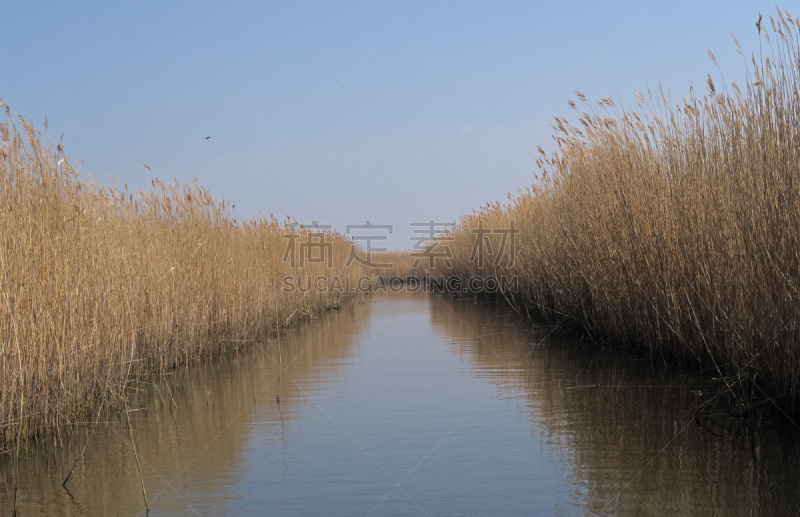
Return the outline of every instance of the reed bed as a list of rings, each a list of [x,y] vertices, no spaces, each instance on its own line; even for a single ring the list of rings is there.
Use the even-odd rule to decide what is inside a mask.
[[[441,260],[428,274],[462,277],[516,277],[518,285],[500,292],[526,317],[556,324],[572,323],[599,339],[648,349],[654,354],[714,368],[729,390],[751,408],[754,400],[777,402],[782,409],[797,414],[800,377],[800,141],[800,21],[779,8],[775,16],[757,22],[762,48],[746,57],[746,84],[716,85],[709,74],[706,93],[700,98],[693,92],[676,104],[659,92],[638,95],[638,108],[624,110],[609,96],[590,102],[579,91],[569,105],[577,111],[575,124],[556,116],[553,128],[557,151],[549,154],[541,150],[535,184],[511,196],[507,204],[494,203],[464,216],[436,246],[449,246],[453,256],[451,268]],[[500,246],[502,232],[485,234],[483,266],[478,264],[479,228],[506,229],[513,225],[519,230],[513,246]]]
[[[150,191],[130,192],[125,184],[104,185],[94,180],[81,180],[58,144],[53,145],[20,116],[15,122],[7,105],[0,101],[8,119],[0,124],[0,388],[0,446],[91,419],[103,405],[119,403],[142,376],[161,374],[179,365],[234,350],[326,308],[339,305],[355,293],[340,290],[286,289],[282,280],[288,276],[337,276],[348,285],[366,285],[355,280],[375,273],[357,264],[344,267],[353,244],[334,233],[296,227],[295,257],[287,255],[287,229],[273,217],[242,220],[232,216],[227,202],[217,200],[198,184],[165,183],[153,177]],[[304,263],[301,247],[311,236],[324,241],[326,248],[318,246]],[[331,256],[331,264],[313,258]]]
[[[416,269],[414,268],[415,258],[410,251],[387,251],[387,252],[374,253],[372,262],[379,266],[375,270],[378,277],[383,281],[396,280],[404,282],[416,276]]]

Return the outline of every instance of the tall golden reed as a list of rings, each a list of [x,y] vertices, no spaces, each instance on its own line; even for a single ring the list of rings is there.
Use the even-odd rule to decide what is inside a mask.
[[[125,185],[105,186],[93,181],[81,181],[60,147],[50,145],[20,116],[17,127],[6,104],[0,102],[8,117],[0,126],[0,446],[89,418],[102,404],[120,399],[140,375],[161,373],[173,367],[242,346],[327,307],[336,306],[353,293],[307,289],[285,290],[282,281],[287,276],[338,276],[346,286],[364,285],[355,279],[375,274],[356,263],[344,267],[353,244],[333,233],[325,234],[334,267],[312,261],[293,269],[285,254],[288,242],[283,225],[273,218],[237,219],[231,215],[227,203],[215,200],[206,189],[195,184],[164,183],[153,178],[151,191],[131,193]],[[298,241],[305,242],[311,230],[298,229]],[[316,247],[316,256],[324,255],[323,247]]]
[[[608,96],[591,103],[580,93],[568,104],[579,112],[576,125],[555,116],[554,135],[558,150],[550,156],[541,150],[536,183],[510,198],[509,204],[492,204],[463,217],[445,243],[451,247],[455,262],[452,269],[439,265],[434,274],[461,276],[517,276],[519,291],[502,293],[523,313],[555,322],[571,321],[597,336],[615,342],[647,347],[654,353],[713,366],[734,392],[778,400],[783,407],[796,412],[800,385],[800,113],[800,21],[779,8],[776,17],[757,25],[764,47],[749,57],[746,85],[716,86],[709,74],[706,96],[699,98],[693,93],[676,105],[660,94],[640,95],[636,112],[621,110]],[[498,261],[491,251],[483,269],[475,261],[476,229],[482,221],[486,228],[508,228],[512,220],[520,230],[513,255]],[[497,235],[493,235],[495,255],[500,248]]]

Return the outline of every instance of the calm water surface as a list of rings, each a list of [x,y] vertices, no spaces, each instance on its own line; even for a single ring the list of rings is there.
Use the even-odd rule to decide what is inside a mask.
[[[788,515],[800,512],[800,471],[796,441],[781,425],[761,424],[758,429],[732,430],[729,421],[700,427],[692,418],[703,396],[692,392],[707,389],[697,377],[669,374],[645,361],[537,335],[502,308],[418,294],[373,296],[229,359],[175,374],[142,391],[130,419],[152,515]],[[145,515],[140,480],[127,428],[118,416],[98,427],[80,459],[89,428],[69,438],[61,447],[49,446],[21,453],[17,515]],[[0,510],[8,516],[13,496],[14,464],[0,463]],[[76,460],[77,465],[65,491],[60,484]]]

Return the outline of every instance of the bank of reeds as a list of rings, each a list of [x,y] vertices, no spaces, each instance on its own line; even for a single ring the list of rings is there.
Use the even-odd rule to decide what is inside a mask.
[[[200,185],[152,180],[152,190],[130,193],[126,185],[108,185],[80,179],[59,144],[52,145],[21,116],[15,122],[8,107],[0,101],[8,119],[0,124],[0,446],[92,418],[102,404],[118,402],[141,375],[158,374],[182,364],[235,349],[344,300],[353,294],[343,290],[287,289],[286,277],[337,276],[348,286],[367,285],[356,278],[375,274],[356,263],[344,267],[353,245],[338,234],[296,227],[293,240],[283,224],[273,218],[236,219],[225,202],[217,200]]]
[[[449,246],[453,256],[452,268],[440,259],[434,272],[439,275],[517,277],[516,291],[507,288],[502,294],[526,316],[559,324],[571,322],[603,340],[648,348],[654,353],[716,368],[731,390],[743,397],[778,401],[782,408],[798,413],[800,375],[800,98],[800,21],[780,9],[775,17],[757,24],[763,47],[747,57],[747,84],[715,84],[710,74],[703,97],[693,92],[676,105],[661,93],[639,95],[638,110],[622,110],[611,97],[590,102],[580,93],[568,104],[577,111],[577,123],[555,116],[554,135],[558,150],[551,155],[542,151],[535,184],[510,197],[510,203],[490,205],[463,217],[437,247]],[[501,246],[501,238],[513,224],[519,231],[512,246]]]
[[[410,251],[387,251],[373,254],[373,262],[377,264],[376,273],[381,280],[386,281],[391,280],[405,282],[416,278],[416,271],[414,267],[415,258]]]

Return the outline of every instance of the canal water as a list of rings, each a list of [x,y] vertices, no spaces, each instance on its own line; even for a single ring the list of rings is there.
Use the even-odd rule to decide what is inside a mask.
[[[57,446],[47,444],[19,454],[17,515],[146,515],[139,466],[151,515],[679,515],[788,515],[800,512],[800,469],[797,438],[778,417],[748,428],[722,416],[697,420],[694,415],[712,390],[699,375],[671,374],[648,360],[537,333],[508,311],[491,305],[415,293],[373,295],[229,358],[178,372],[141,388],[131,413],[131,434],[121,416],[106,416],[91,435],[89,424]],[[6,458],[0,466],[1,514],[10,516],[14,490],[14,462]],[[74,464],[74,471],[65,489],[60,485]]]

